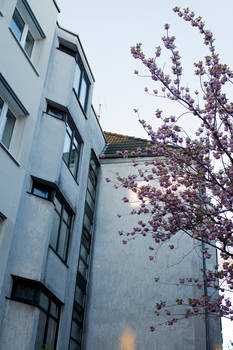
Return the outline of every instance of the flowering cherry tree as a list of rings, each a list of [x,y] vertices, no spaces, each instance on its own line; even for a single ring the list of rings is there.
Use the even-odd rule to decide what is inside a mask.
[[[157,64],[162,52],[161,47],[156,47],[154,58],[146,58],[142,50],[142,45],[138,44],[130,49],[134,58],[140,60],[148,70],[156,88],[152,93],[146,88],[148,93],[174,101],[185,109],[184,117],[188,116],[195,122],[191,125],[198,125],[193,138],[182,127],[180,116],[166,116],[161,110],[157,109],[154,116],[161,120],[161,126],[155,131],[146,121],[141,119],[137,110],[139,121],[151,139],[151,145],[146,151],[150,157],[145,164],[145,170],[139,169],[139,175],[146,184],[139,187],[135,176],[117,177],[118,184],[136,193],[140,203],[139,207],[133,209],[132,215],[150,214],[148,221],[144,215],[131,232],[119,232],[123,239],[124,244],[137,236],[152,236],[154,245],[148,248],[152,251],[156,249],[156,245],[169,240],[181,232],[193,239],[199,241],[204,258],[210,260],[216,248],[219,253],[219,262],[209,270],[204,264],[201,280],[188,275],[176,282],[180,285],[191,285],[202,291],[199,298],[176,299],[175,304],[184,307],[185,312],[179,317],[174,316],[165,301],[158,302],[155,306],[155,312],[159,315],[162,311],[167,317],[166,325],[171,325],[183,318],[188,318],[195,315],[202,315],[204,319],[211,315],[217,319],[223,316],[233,320],[233,306],[227,295],[228,291],[233,291],[233,151],[233,104],[226,96],[226,86],[232,83],[233,73],[226,64],[222,64],[215,48],[213,34],[207,30],[203,21],[188,9],[181,9],[177,6],[172,10],[184,20],[188,22],[200,32],[209,53],[204,59],[195,63],[195,74],[200,80],[200,91],[193,91],[183,85],[183,77],[180,53],[175,44],[175,37],[169,34],[169,24],[165,25],[166,34],[162,39],[165,49],[169,51],[171,56],[171,71],[170,76]],[[131,154],[127,151],[117,153],[126,158],[130,156],[140,156],[145,150],[138,149]],[[153,186],[153,180],[159,181],[159,186]],[[173,244],[168,244],[171,249],[175,248]],[[123,201],[128,203],[128,198],[124,197]],[[159,277],[155,277],[155,282],[159,282]],[[216,290],[215,294],[208,292]],[[151,326],[152,332],[156,327]],[[136,160],[133,165],[138,165]],[[154,259],[152,254],[149,259]]]

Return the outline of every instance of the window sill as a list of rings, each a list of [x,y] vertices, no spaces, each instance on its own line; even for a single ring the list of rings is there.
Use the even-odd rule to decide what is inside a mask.
[[[20,166],[20,164],[10,152],[0,141],[0,146],[7,154],[13,161],[19,168]]]
[[[73,91],[77,101],[82,111],[85,118],[86,119],[88,119],[86,113],[83,108],[80,102],[76,92],[74,88],[73,87]]]
[[[49,248],[58,258],[66,267],[68,270],[69,267],[67,263],[66,264],[65,260],[63,260],[63,257],[62,259],[51,245],[49,245]]]
[[[37,70],[33,64],[31,60],[18,40],[10,27],[9,26],[9,30],[15,40],[23,53],[29,63],[37,76],[39,77],[39,74]]]

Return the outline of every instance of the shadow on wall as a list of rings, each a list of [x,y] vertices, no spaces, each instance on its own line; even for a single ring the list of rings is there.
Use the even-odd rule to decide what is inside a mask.
[[[125,330],[122,334],[120,341],[119,350],[135,350],[135,336],[133,331],[131,330]]]

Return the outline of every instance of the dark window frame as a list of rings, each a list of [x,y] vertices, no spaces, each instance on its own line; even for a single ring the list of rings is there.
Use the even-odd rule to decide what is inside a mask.
[[[66,121],[68,117],[68,112],[63,109],[60,108],[48,102],[47,101],[46,114],[47,114],[57,119],[64,121]]]
[[[74,90],[75,95],[85,115],[87,108],[88,101],[89,97],[90,86],[90,82],[89,80],[83,64],[77,52],[75,59],[76,63],[76,65],[78,65],[80,71],[80,75],[78,83],[78,86],[74,86],[73,90]],[[83,105],[82,102],[80,99],[84,80],[86,85],[85,99]]]
[[[53,201],[53,200],[55,193],[55,189],[49,185],[40,181],[34,180],[33,179],[31,191],[30,193],[37,197],[51,201]],[[37,189],[40,191],[45,193],[46,191],[48,194],[48,196],[46,197],[35,192],[36,188]]]
[[[72,213],[63,200],[59,193],[56,193],[54,197],[55,200],[55,196],[56,197],[61,205],[61,213],[57,210],[55,205],[54,200],[53,200],[55,215],[57,214],[59,217],[59,224],[58,231],[56,237],[56,247],[53,247],[50,240],[49,246],[53,251],[61,260],[62,262],[66,264],[68,259],[68,254],[70,243],[72,228],[73,219],[73,215]],[[69,223],[67,226],[68,233],[68,237],[65,249],[65,257],[64,257],[60,255],[58,250],[59,250],[60,245],[59,245],[61,237],[61,230],[63,222],[65,222],[66,223],[64,219],[64,210],[68,213],[69,217]],[[53,221],[55,217],[54,215],[53,219]],[[50,234],[50,238],[51,240],[51,236]]]
[[[80,244],[78,264],[78,268],[76,277],[75,292],[73,304],[73,308],[71,324],[70,333],[70,338],[69,349],[70,347],[71,341],[77,343],[81,350],[83,334],[83,326],[85,310],[86,296],[88,280],[88,276],[90,267],[91,259],[92,232],[92,228],[95,212],[95,205],[92,211],[87,202],[87,197],[86,195],[85,205],[84,216],[87,215],[90,220],[90,226],[88,229],[85,225],[84,218],[83,221],[83,227]],[[96,194],[96,190],[97,192],[98,179],[99,163],[95,154],[93,150],[91,150],[91,155],[89,163],[89,169],[87,182],[86,193],[89,192],[88,187],[88,181],[91,176],[92,172],[95,174],[95,180],[94,189]],[[76,323],[76,326],[79,327],[80,333],[80,342],[72,336],[72,326],[73,322]],[[83,258],[81,252],[81,248],[82,244],[88,252],[88,260],[86,263]],[[86,273],[84,277],[79,268],[79,264],[81,260],[86,266]],[[76,298],[76,288],[80,289],[81,295],[81,300],[83,301],[78,301]],[[75,311],[77,314],[81,313],[81,322],[75,319],[74,315]],[[95,166],[91,165],[94,161]],[[83,242],[86,240],[87,245]],[[97,198],[95,194],[94,198]],[[83,302],[83,305],[80,304]],[[78,297],[80,298],[80,294]]]

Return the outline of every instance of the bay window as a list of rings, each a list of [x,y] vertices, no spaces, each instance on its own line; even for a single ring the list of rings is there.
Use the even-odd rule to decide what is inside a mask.
[[[11,295],[11,299],[16,301],[21,302],[28,304],[33,305],[39,308],[40,312],[37,327],[37,333],[35,346],[34,350],[38,350],[51,349],[55,350],[56,348],[58,330],[60,313],[61,305],[62,303],[40,282],[27,279],[16,276],[13,276],[13,282]]]

